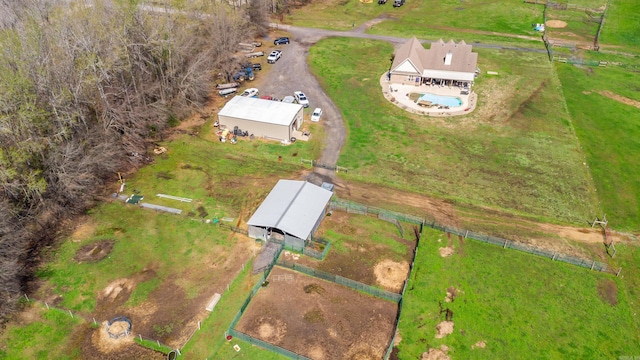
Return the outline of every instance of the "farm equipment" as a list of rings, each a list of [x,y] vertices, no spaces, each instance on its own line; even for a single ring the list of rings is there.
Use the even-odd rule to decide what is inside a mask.
[[[251,67],[247,67],[243,69],[242,69],[235,74],[234,73],[233,80],[235,81],[242,82],[248,79],[249,81],[253,81],[255,78],[255,76]]]
[[[260,51],[256,52],[252,52],[244,55],[248,58],[254,58],[264,56],[264,52]]]
[[[232,82],[232,83],[221,84],[217,84],[216,87],[216,89],[221,90],[229,89],[231,88],[235,88],[239,87],[240,84],[236,82]]]
[[[236,87],[231,87],[233,88],[229,88],[223,89],[218,91],[219,95],[225,97],[234,93],[237,92],[238,88]]]

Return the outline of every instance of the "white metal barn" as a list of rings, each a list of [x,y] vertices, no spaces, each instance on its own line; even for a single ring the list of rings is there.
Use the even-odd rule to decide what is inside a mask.
[[[248,231],[249,237],[266,241],[274,239],[284,241],[285,245],[301,251],[305,245],[306,241],[310,239],[319,226],[327,211],[327,207],[333,193],[319,186],[304,181],[286,180],[279,180],[248,222]]]
[[[281,102],[250,97],[235,96],[218,112],[218,120],[220,125],[223,125],[232,130],[236,126],[243,131],[247,131],[257,137],[272,139],[283,141],[289,141],[293,135],[293,131],[299,130],[303,122],[303,105],[286,103]]]

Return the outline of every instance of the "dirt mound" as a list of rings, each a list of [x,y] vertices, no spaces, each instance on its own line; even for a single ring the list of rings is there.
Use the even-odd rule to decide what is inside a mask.
[[[446,257],[450,256],[454,253],[454,249],[451,247],[443,247],[438,249],[441,257]]]
[[[135,283],[132,279],[128,279],[118,279],[113,281],[106,287],[102,291],[99,295],[99,300],[105,300],[112,301],[116,300],[121,293],[128,298],[132,290],[135,285]]]
[[[402,288],[404,282],[407,278],[409,267],[408,262],[404,261],[400,263],[386,259],[377,263],[374,268],[374,272],[377,282],[382,286],[393,291],[399,292]]]
[[[485,348],[486,346],[486,342],[484,341],[478,341],[478,342],[473,345],[472,344],[472,349],[481,348]]]
[[[437,333],[434,338],[442,338],[452,333],[453,333],[454,327],[454,322],[450,321],[443,321],[436,326]]]
[[[559,20],[547,20],[545,25],[550,28],[563,28],[567,26],[567,23],[563,21]]]
[[[287,327],[285,323],[279,319],[275,319],[265,317],[258,319],[258,332],[260,339],[272,343],[277,344],[283,339],[287,332]]]
[[[110,337],[106,329],[107,325],[107,321],[104,321],[101,327],[95,330],[91,337],[93,345],[101,352],[108,354],[116,352],[133,344],[134,340],[133,335],[130,334],[127,336],[116,339]]]
[[[115,240],[103,240],[95,243],[89,244],[82,247],[77,251],[73,259],[80,263],[85,262],[87,263],[92,262],[96,262],[103,259],[108,256],[114,246]]]
[[[461,294],[464,292],[460,290],[455,288],[456,287],[449,287],[447,290],[445,298],[445,302],[454,302],[455,298],[456,298]]]
[[[447,353],[449,349],[446,345],[441,345],[441,347],[439,348],[432,348],[425,352],[421,355],[421,360],[450,360],[450,358],[447,354]]]

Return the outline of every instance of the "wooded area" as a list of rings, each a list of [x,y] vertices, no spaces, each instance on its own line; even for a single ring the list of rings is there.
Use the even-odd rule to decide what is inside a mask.
[[[49,0],[0,0],[0,215],[0,317],[4,318],[16,309],[18,298],[28,291],[44,248],[53,245],[64,221],[83,213],[103,194],[106,181],[113,180],[119,170],[137,168],[145,163],[147,147],[160,137],[166,128],[203,104],[209,92],[214,74],[237,65],[233,59],[238,42],[266,32],[271,0],[253,0],[242,7],[231,8],[226,4],[209,2],[192,7],[183,4],[177,10],[162,13],[141,7],[137,1],[99,0],[87,2],[68,2]]]

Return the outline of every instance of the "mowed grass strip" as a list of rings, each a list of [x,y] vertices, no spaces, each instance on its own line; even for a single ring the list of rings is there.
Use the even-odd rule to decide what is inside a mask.
[[[578,136],[585,153],[597,189],[602,212],[607,214],[610,226],[615,229],[638,230],[640,225],[640,182],[637,175],[640,171],[640,106],[639,85],[640,77],[637,73],[615,66],[605,68],[593,67],[578,67],[559,63],[556,70],[563,85],[563,92]]]
[[[440,256],[439,249],[448,245],[447,235],[428,229],[423,235],[412,276],[404,297],[399,329],[402,340],[398,346],[400,359],[415,359],[430,348],[449,347],[448,353],[452,358],[469,359],[502,359],[611,358],[639,353],[637,321],[630,311],[629,296],[622,280],[613,276],[490,245],[469,240],[454,239],[450,245],[453,249],[453,255],[445,257]],[[436,338],[436,325],[445,320],[445,315],[440,313],[440,303],[444,310],[450,309],[453,313],[454,332],[442,338]],[[452,302],[446,302],[445,298],[449,289],[453,289],[457,294]],[[477,346],[483,341],[484,347]]]
[[[560,84],[544,54],[478,49],[481,73],[474,89],[479,94],[477,110],[466,116],[446,118],[434,118],[409,114],[383,98],[378,78],[389,68],[389,56],[394,52],[390,44],[359,39],[332,38],[320,42],[309,50],[310,67],[321,81],[323,86],[341,110],[350,134],[339,161],[340,165],[350,168],[349,178],[447,198],[465,203],[480,205],[531,215],[551,221],[582,223],[595,212],[596,202],[592,184],[563,102]],[[498,77],[485,75],[488,70],[499,72]]]

